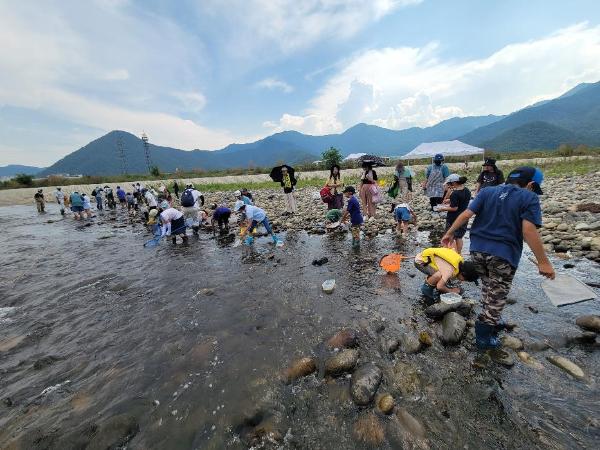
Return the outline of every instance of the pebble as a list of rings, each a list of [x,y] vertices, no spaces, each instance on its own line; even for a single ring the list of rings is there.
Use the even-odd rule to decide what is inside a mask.
[[[316,371],[316,364],[314,359],[310,357],[304,357],[295,361],[285,370],[283,374],[283,378],[286,383],[289,383],[297,379],[311,374]]]
[[[581,328],[587,331],[600,332],[600,316],[596,315],[581,315],[576,320],[576,324]]]
[[[561,356],[548,356],[547,360],[556,366],[562,369],[571,375],[580,380],[585,378],[585,375],[583,371],[579,366],[567,359]]]
[[[354,424],[353,429],[353,436],[358,441],[366,444],[370,447],[378,447],[383,443],[385,435],[383,427],[380,420],[372,413],[368,413],[359,417]]]
[[[524,347],[523,342],[519,339],[515,337],[508,335],[504,335],[501,339],[503,347],[511,349],[517,351],[522,350]]]
[[[419,439],[426,439],[426,432],[424,427],[421,422],[409,413],[406,409],[402,408],[398,408],[396,415],[398,419],[400,424],[404,430],[415,437]]]
[[[455,312],[448,312],[444,317],[442,324],[442,333],[441,338],[443,343],[448,344],[456,344],[460,342],[464,333],[466,326],[466,321],[462,316]]]
[[[526,364],[538,370],[542,370],[544,368],[542,364],[536,359],[534,358],[526,352],[524,351],[518,351],[517,355],[521,361],[522,361]]]
[[[351,395],[355,403],[360,406],[368,405],[372,401],[381,382],[382,378],[382,372],[379,367],[371,363],[367,363],[356,370],[353,376],[350,388]]]
[[[335,288],[335,284],[336,284],[334,279],[330,279],[325,281],[322,283],[322,289],[325,293],[329,294],[333,293],[333,292]]]
[[[433,342],[431,337],[428,332],[424,331],[423,331],[419,333],[419,341],[425,346],[431,346]]]
[[[386,414],[386,415],[391,413],[395,405],[395,401],[393,397],[389,394],[385,394],[381,396],[377,402],[378,409],[384,414]]]
[[[331,349],[336,348],[353,348],[358,346],[359,342],[358,334],[355,330],[349,329],[342,329],[326,341],[326,346]]]
[[[401,343],[402,352],[409,354],[417,353],[421,348],[421,343],[419,339],[415,336],[411,334],[408,333],[401,335],[400,341]]]
[[[436,319],[444,317],[447,313],[452,312],[457,312],[463,315],[468,315],[471,311],[472,305],[466,302],[460,302],[453,304],[448,304],[439,302],[430,306],[425,309],[425,313],[428,317]]]
[[[384,353],[391,354],[393,353],[399,348],[400,342],[397,338],[392,338],[388,339],[382,336],[380,340],[380,345],[381,349]]]
[[[345,372],[352,371],[355,367],[358,361],[359,355],[359,351],[355,349],[346,349],[328,358],[325,363],[325,374],[334,376],[343,374]]]

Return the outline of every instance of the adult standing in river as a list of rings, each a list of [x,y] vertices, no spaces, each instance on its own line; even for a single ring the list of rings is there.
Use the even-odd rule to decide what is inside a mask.
[[[104,190],[99,185],[92,193],[96,200],[96,204],[98,211],[103,211],[103,198]]]
[[[374,190],[378,189],[377,184],[377,174],[371,163],[365,162],[363,165],[363,174],[361,178],[359,189],[359,194],[363,211],[367,216],[368,218],[375,217],[376,211],[376,205],[373,198],[375,193]]]
[[[74,220],[78,220],[84,216],[84,199],[82,195],[78,191],[74,191],[70,196],[71,210],[73,213]],[[88,203],[89,205],[89,200]]]
[[[542,213],[538,195],[543,194],[540,186],[543,180],[543,174],[539,169],[531,167],[522,167],[512,171],[507,178],[506,184],[483,189],[463,213],[454,222],[443,237],[441,242],[445,246],[450,246],[455,239],[455,232],[467,224],[471,217],[476,216],[470,231],[470,248],[471,256],[482,281],[482,310],[475,323],[475,336],[478,349],[486,351],[488,357],[497,362],[509,366],[514,364],[512,357],[500,348],[501,343],[497,332],[507,327],[501,316],[516,271],[522,254],[523,240],[527,243],[537,259],[539,274],[554,280],[555,272],[547,256],[537,229],[542,226]],[[483,364],[485,358],[477,358]]]
[[[437,154],[432,158],[432,163],[427,168],[425,174],[425,180],[422,185],[425,193],[429,198],[431,210],[433,211],[434,207],[442,203],[444,194],[444,181],[450,174],[449,168],[444,163],[444,156],[441,154]]]
[[[55,193],[54,191],[54,196],[58,205],[59,205],[61,215],[65,215],[65,196],[63,192],[62,191],[61,187],[57,187]]]
[[[38,213],[44,213],[45,211],[45,199],[43,193],[43,189],[38,189],[38,190],[34,196],[34,198],[36,205]]]
[[[409,169],[405,167],[403,162],[399,161],[396,166],[394,176],[395,176],[395,180],[398,184],[398,194],[402,202],[407,202],[412,200],[412,175]]]
[[[338,164],[334,164],[330,169],[330,176],[327,181],[325,186],[330,189],[332,195],[332,199],[328,203],[328,210],[335,209],[342,209],[344,204],[343,198],[343,194],[341,190],[344,186],[341,175],[341,170]]]
[[[504,183],[505,179],[503,173],[496,165],[496,160],[492,158],[486,158],[482,166],[482,171],[477,179],[475,193],[475,195],[482,189],[489,186],[496,186]]]

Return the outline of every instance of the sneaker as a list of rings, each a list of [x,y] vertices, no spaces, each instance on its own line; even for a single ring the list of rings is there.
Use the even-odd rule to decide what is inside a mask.
[[[434,287],[430,285],[426,282],[425,281],[421,287],[421,291],[422,295],[429,299],[433,300],[435,298],[435,294],[436,290]]]
[[[274,244],[277,244],[278,243],[278,239],[276,235],[272,235],[272,239]]]
[[[356,239],[353,239],[352,242],[352,248],[356,249],[360,247],[360,240]]]

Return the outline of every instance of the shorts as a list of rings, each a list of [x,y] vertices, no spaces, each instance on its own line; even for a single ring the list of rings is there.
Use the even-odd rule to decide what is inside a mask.
[[[394,211],[395,220],[398,222],[409,222],[411,218],[411,215],[407,208],[396,208]]]
[[[462,239],[466,233],[467,231],[467,226],[466,224],[455,230],[453,235],[455,239]],[[446,225],[445,230],[447,231],[452,225],[453,224],[447,222]]]
[[[436,269],[429,264],[425,262],[421,261],[415,259],[414,265],[418,270],[428,276],[430,276],[436,273],[437,271]]]
[[[172,235],[185,234],[186,232],[186,228],[184,216],[179,217],[181,218],[172,221],[171,224],[171,233]]]
[[[83,206],[71,206],[71,211],[74,213],[80,213],[84,211]]]

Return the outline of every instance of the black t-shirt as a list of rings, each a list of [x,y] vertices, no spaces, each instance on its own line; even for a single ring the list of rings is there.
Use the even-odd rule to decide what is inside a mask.
[[[447,211],[447,223],[453,223],[456,218],[463,212],[467,209],[468,206],[471,199],[471,194],[469,189],[465,188],[459,190],[455,190],[450,196],[450,207],[455,207],[459,208],[455,211]]]
[[[481,188],[492,186],[496,186],[504,183],[504,178],[503,174],[501,170],[498,169],[494,172],[482,171],[478,177],[477,182],[481,184]]]

